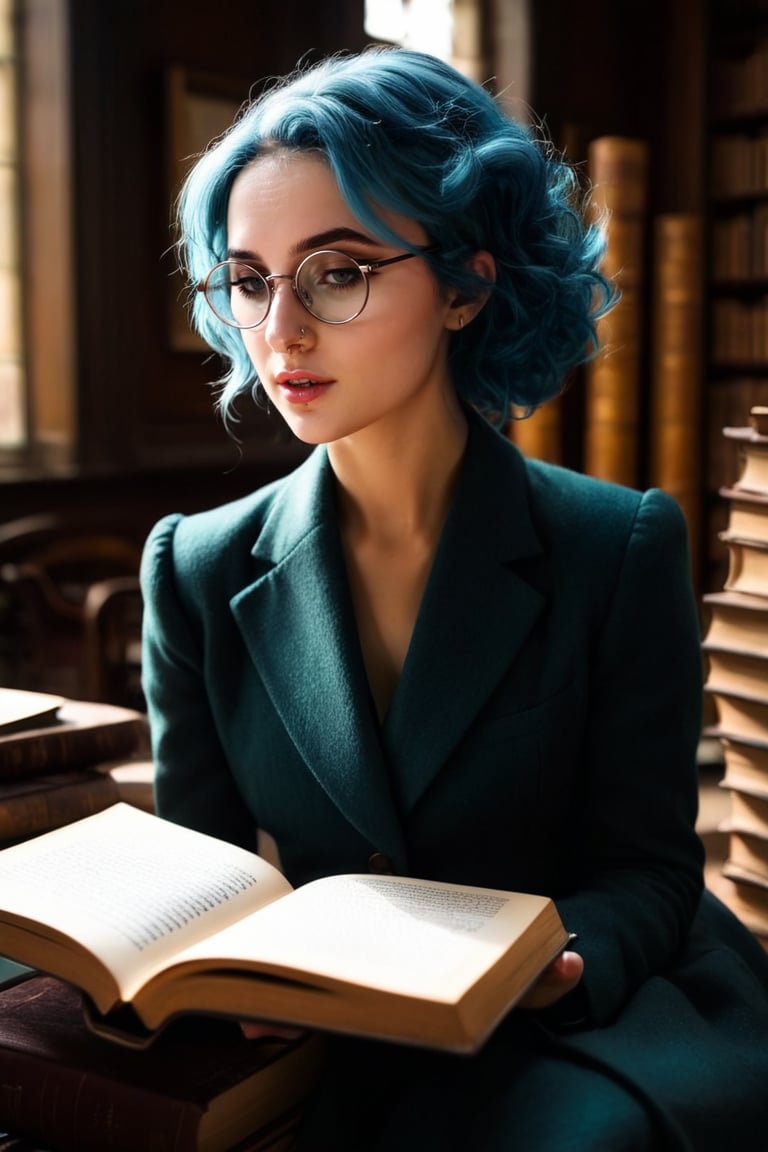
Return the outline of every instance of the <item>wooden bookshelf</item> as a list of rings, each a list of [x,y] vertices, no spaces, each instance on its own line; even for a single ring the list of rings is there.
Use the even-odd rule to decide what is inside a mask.
[[[706,461],[703,497],[706,539],[705,591],[721,586],[728,557],[719,536],[723,526],[724,510],[720,490],[738,470],[737,446],[722,438],[722,427],[746,425],[751,406],[768,404],[768,7],[763,0],[711,0],[708,63],[708,192],[707,283],[708,305],[704,449]]]

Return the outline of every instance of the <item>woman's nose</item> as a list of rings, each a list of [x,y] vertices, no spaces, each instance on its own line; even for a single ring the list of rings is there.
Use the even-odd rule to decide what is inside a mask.
[[[309,315],[300,302],[290,281],[286,279],[272,281],[272,298],[269,312],[264,322],[264,335],[267,342],[274,350],[280,351],[305,341],[305,332]]]

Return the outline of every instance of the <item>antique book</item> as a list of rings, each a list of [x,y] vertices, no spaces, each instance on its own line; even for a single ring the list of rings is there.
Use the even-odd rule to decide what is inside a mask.
[[[53,722],[21,728],[6,734],[0,731],[0,780],[43,774],[91,765],[104,761],[136,755],[146,751],[148,744],[148,723],[145,713],[106,703],[66,699],[58,708]],[[0,699],[8,689],[0,689]]]
[[[601,269],[620,289],[621,297],[613,309],[597,322],[601,352],[585,365],[585,430],[584,469],[592,475],[629,485],[637,484],[645,312],[647,216],[649,147],[645,140],[616,136],[604,136],[591,140],[588,151],[588,173],[592,187],[591,198],[596,212],[607,213],[607,245]]]
[[[724,739],[721,741],[725,770],[720,786],[726,790],[731,789],[744,793],[748,793],[768,800],[768,732],[764,743]]]
[[[732,879],[738,879],[764,887],[768,887],[768,840],[762,835],[758,835],[753,832],[744,832],[734,827],[728,831],[728,854],[723,869],[725,875]]]
[[[649,482],[667,492],[677,500],[686,518],[693,557],[697,557],[700,528],[701,391],[704,311],[703,286],[703,219],[700,213],[665,213],[655,217],[653,224],[653,246],[651,308],[651,353],[650,357],[651,411],[649,426],[650,467]]]
[[[56,721],[59,708],[65,703],[65,697],[53,694],[3,687],[0,690],[0,736],[37,727],[42,727]]]
[[[704,594],[702,599],[708,618],[703,646],[705,650],[711,648],[750,653],[768,652],[768,599],[737,592],[721,591]]]
[[[730,811],[728,817],[721,825],[721,830],[730,833],[739,833],[759,837],[768,841],[768,798],[735,789],[730,790]]]
[[[768,706],[768,651],[761,653],[748,653],[724,650],[705,646],[707,669],[706,685],[710,692],[737,696],[765,702]]]
[[[734,694],[715,691],[710,683],[706,682],[704,686],[705,691],[714,702],[717,719],[716,724],[705,726],[704,735],[716,737],[768,743],[768,703]]]
[[[506,428],[506,434],[526,456],[556,464],[563,464],[563,396],[556,396],[527,416],[518,415],[509,421]]]
[[[294,1042],[279,1039],[247,1040],[235,1023],[192,1017],[169,1028],[152,1048],[143,1052],[116,1045],[94,1035],[84,1023],[80,993],[73,985],[39,974],[0,991],[0,1112],[2,1123],[18,1138],[62,1152],[229,1152],[236,1145],[251,1149],[279,1147],[281,1128],[295,1129],[299,1109],[322,1069],[322,1039],[308,1032]]]
[[[724,486],[720,491],[720,496],[728,502],[728,521],[727,530],[729,535],[759,542],[768,543],[768,495]]]
[[[740,461],[739,474],[732,487],[736,489],[761,494],[768,494],[768,436],[757,429],[764,425],[756,422],[753,415],[753,425],[746,427],[723,427],[723,436],[737,447]],[[765,410],[753,407],[751,413],[759,413]]]
[[[232,1015],[467,1052],[476,1050],[569,940],[553,901],[546,897],[389,875],[367,874],[330,876],[293,889],[281,872],[261,857],[120,802],[102,812],[0,852],[0,938],[5,956],[75,983],[88,995],[90,1025],[121,1040],[143,1043],[175,1017],[192,1012]]]
[[[95,813],[117,802],[121,797],[117,781],[109,774],[90,769],[75,769],[43,776],[26,777],[16,780],[0,781],[0,841],[14,840],[42,833]]]
[[[729,556],[728,572],[724,585],[726,591],[742,592],[751,595],[768,597],[768,543],[760,543],[736,536],[727,531],[720,534],[721,540],[727,545]]]

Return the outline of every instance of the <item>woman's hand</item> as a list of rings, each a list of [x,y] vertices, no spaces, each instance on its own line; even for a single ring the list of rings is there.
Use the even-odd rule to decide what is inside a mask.
[[[519,1003],[519,1007],[531,1010],[549,1008],[578,985],[583,973],[584,965],[582,957],[577,953],[565,950],[549,965]]]

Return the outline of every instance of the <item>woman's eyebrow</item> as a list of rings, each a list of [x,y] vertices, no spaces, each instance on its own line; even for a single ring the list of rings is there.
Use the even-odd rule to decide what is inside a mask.
[[[291,247],[291,255],[297,255],[317,249],[321,249],[342,241],[350,241],[370,247],[377,247],[380,243],[371,237],[354,229],[346,227],[338,227],[301,239]],[[253,251],[238,249],[228,249],[226,258],[251,263],[258,263],[258,257]]]
[[[304,238],[292,247],[292,252],[296,254],[328,246],[341,241],[351,241],[374,247],[380,243],[368,235],[348,227],[338,227]]]

